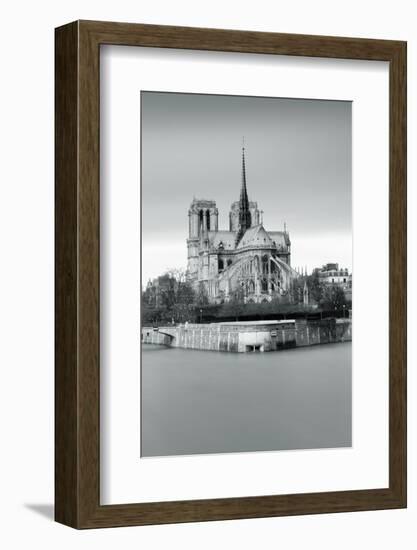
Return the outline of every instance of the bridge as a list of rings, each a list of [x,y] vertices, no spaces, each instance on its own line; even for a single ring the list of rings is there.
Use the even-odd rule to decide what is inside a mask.
[[[142,342],[147,343],[172,346],[172,345],[176,335],[175,333],[176,331],[175,326],[172,331],[167,327],[163,327],[163,331],[158,327],[142,327]]]
[[[158,332],[160,334],[168,337],[172,339],[175,338],[175,335],[168,332],[166,332],[157,327],[153,329],[154,332]]]

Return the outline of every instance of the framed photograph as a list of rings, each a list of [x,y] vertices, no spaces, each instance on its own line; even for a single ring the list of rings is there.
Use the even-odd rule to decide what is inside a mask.
[[[406,42],[85,21],[76,21],[56,29],[56,520],[75,529],[401,508],[406,507]]]

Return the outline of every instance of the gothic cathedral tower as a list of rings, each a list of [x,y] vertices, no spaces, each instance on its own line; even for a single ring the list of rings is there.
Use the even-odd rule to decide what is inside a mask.
[[[245,153],[245,148],[243,144],[242,151],[242,183],[241,187],[239,204],[238,225],[238,230],[236,238],[236,246],[237,246],[247,229],[251,227],[252,223],[249,203],[247,191],[246,180]]]
[[[208,239],[208,233],[211,231],[218,232],[218,210],[215,201],[194,198],[191,204],[188,212],[189,220],[189,236],[187,240],[188,258],[188,262],[187,269],[189,277],[195,278],[198,271],[200,246],[203,241]]]

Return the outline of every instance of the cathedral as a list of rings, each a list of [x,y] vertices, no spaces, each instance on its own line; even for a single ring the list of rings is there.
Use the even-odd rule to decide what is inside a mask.
[[[239,201],[232,203],[229,215],[229,230],[218,230],[218,211],[215,200],[194,199],[189,210],[189,238],[187,239],[188,259],[187,273],[188,279],[198,292],[203,287],[211,303],[223,303],[234,299],[246,303],[270,302],[274,297],[282,296],[288,293],[292,280],[299,275],[291,266],[291,245],[288,231],[268,231],[264,228],[257,202],[248,201],[245,160],[245,148],[242,147],[242,177]]]

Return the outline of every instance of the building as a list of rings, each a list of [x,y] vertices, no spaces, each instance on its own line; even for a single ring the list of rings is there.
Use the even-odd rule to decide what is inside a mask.
[[[291,266],[291,242],[286,228],[282,231],[268,231],[264,228],[257,203],[249,200],[247,190],[245,156],[245,148],[242,147],[242,175],[240,199],[231,205],[229,216],[229,230],[218,230],[218,210],[214,200],[193,199],[189,211],[189,236],[187,240],[188,256],[187,275],[198,292],[203,288],[212,304],[226,302],[234,298],[245,303],[271,301],[274,297],[286,294],[290,288],[291,280],[299,276]]]
[[[321,283],[329,285],[334,284],[347,288],[350,282],[351,286],[351,275],[346,268],[339,268],[339,263],[329,263],[324,265],[321,269],[317,269],[318,276]]]
[[[347,300],[352,300],[352,275],[347,268],[339,268],[339,263],[328,263],[320,268],[316,268],[315,271],[317,273],[320,283],[328,286],[335,285],[342,289],[344,292]]]

